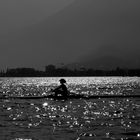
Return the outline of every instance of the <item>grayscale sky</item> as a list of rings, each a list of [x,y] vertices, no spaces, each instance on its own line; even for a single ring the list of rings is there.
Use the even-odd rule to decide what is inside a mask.
[[[1,68],[12,67],[32,67],[40,69],[48,64],[57,64],[62,63],[69,64],[69,66],[82,65],[86,67],[99,68],[114,68],[118,66],[128,68],[140,68],[140,39],[140,1],[138,0],[26,0],[22,1],[16,0],[0,0],[0,20],[1,18],[0,27],[0,66]]]
[[[25,26],[29,26],[30,24],[34,24],[43,20],[57,12],[62,9],[66,6],[73,2],[75,0],[0,0],[0,20],[1,20],[0,24],[0,28],[1,32],[3,30],[4,32],[10,29],[10,30],[19,28],[23,28]]]

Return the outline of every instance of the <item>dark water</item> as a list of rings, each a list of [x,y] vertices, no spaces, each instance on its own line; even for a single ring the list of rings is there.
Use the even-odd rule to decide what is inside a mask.
[[[35,99],[37,100],[30,99],[26,100],[16,99],[0,99],[0,140],[64,140],[62,139],[71,140],[132,140],[132,139],[136,140],[140,139],[140,98],[106,98],[102,99],[91,99],[87,100],[81,99],[73,99],[65,101],[61,100],[56,101],[52,99]],[[86,94],[87,96],[94,95],[121,95],[140,94],[140,78],[135,77],[131,78],[129,77],[125,78],[119,77],[103,77],[87,78],[89,77],[81,78],[71,78],[65,78],[68,82],[68,89],[76,94]],[[49,89],[58,85],[58,78],[12,78],[10,79],[0,79],[0,83],[1,87],[0,90],[1,94],[8,95],[29,96],[48,94]]]

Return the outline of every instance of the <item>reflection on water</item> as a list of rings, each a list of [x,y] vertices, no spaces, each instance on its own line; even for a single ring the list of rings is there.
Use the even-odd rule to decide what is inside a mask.
[[[1,123],[0,125],[1,129],[5,130],[5,136],[12,138],[16,137],[15,140],[36,139],[42,140],[46,137],[51,139],[53,137],[57,139],[57,137],[61,138],[74,139],[86,139],[93,138],[104,139],[102,138],[119,139],[136,138],[140,138],[140,102],[133,99],[94,99],[86,101],[87,100],[80,100],[60,101],[56,101],[44,99],[43,100],[33,101],[35,100],[25,101],[15,100],[9,101],[5,101],[1,107],[2,112],[1,115]]]
[[[139,93],[140,82],[140,78],[136,77],[125,77],[127,78],[121,77],[93,77],[83,77],[85,78],[79,77],[71,77],[69,78],[67,77],[65,78],[68,84],[68,89],[76,94],[87,94],[88,96],[93,95],[103,95],[107,94],[115,95],[128,94],[132,94]],[[56,87],[59,83],[59,79],[61,78],[11,78],[9,79],[0,79],[0,90],[1,94],[7,95],[11,95],[11,96],[15,95],[24,96],[36,96],[44,94],[48,94],[51,88]]]
[[[65,139],[70,140],[89,140],[93,139],[98,140],[121,140],[140,139],[140,99],[134,98],[112,98],[108,99],[92,99],[88,100],[80,99],[66,100],[68,101],[60,100],[46,99],[28,100],[0,99],[0,111],[1,109],[0,118],[0,139],[3,140],[61,140]],[[93,92],[93,86],[97,87],[95,92],[103,95],[107,88],[109,94],[117,94],[118,91],[122,91],[127,90],[122,94],[139,94],[135,91],[139,91],[139,83],[138,79],[134,78],[129,78],[126,80],[119,78],[115,81],[111,82],[111,78],[108,78],[102,82],[100,79],[92,78],[92,80],[83,78],[77,85],[71,77],[68,81],[70,83],[69,88],[74,89],[78,95],[83,91],[82,95],[83,94],[89,94],[91,89]],[[31,79],[8,79],[2,82],[1,83],[2,87],[0,92],[12,95],[14,94],[23,96],[24,95],[40,95],[45,92],[47,92],[50,87],[57,85],[56,80],[52,79],[49,85],[49,79],[38,79],[35,78]],[[106,85],[104,81],[108,81]]]

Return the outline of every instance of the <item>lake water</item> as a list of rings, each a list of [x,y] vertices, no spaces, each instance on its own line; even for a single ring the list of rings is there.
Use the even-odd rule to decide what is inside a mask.
[[[93,99],[70,99],[65,101],[63,100],[43,99],[4,99],[0,98],[0,140],[132,140],[136,140],[140,139],[140,98],[115,98]],[[140,78],[136,77],[66,77],[67,84],[68,90],[76,94],[83,94],[87,96],[96,95],[136,95],[140,94]],[[3,95],[14,96],[39,96],[52,93],[49,92],[51,88],[55,88],[59,83],[59,78],[52,77],[54,78],[0,78],[0,92],[1,96]]]

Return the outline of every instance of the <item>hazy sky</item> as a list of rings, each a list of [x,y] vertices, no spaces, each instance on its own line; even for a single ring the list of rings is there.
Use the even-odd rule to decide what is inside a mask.
[[[25,30],[23,29],[29,26],[32,26],[32,24],[36,24],[43,21],[45,19],[46,19],[59,11],[65,7],[73,2],[75,0],[0,0],[0,50],[1,48],[0,55],[0,67],[15,66],[26,66],[26,62],[23,63],[17,60],[19,59],[17,55],[12,52],[11,51],[13,46],[9,45],[10,43],[8,45],[4,45],[9,41],[9,37],[10,38],[16,34],[20,34],[20,30]],[[34,63],[33,66],[37,66],[38,68],[38,63],[32,62]],[[23,57],[24,61],[27,61],[27,59],[25,59],[24,60],[25,54],[22,55],[24,55]],[[28,59],[31,59],[32,56],[31,55]],[[16,51],[18,54],[17,49],[13,51]],[[9,35],[7,38],[7,34]],[[26,50],[26,46],[24,46],[25,48]],[[29,63],[28,67],[30,65]]]
[[[47,17],[52,15],[62,9],[66,6],[74,1],[75,0],[0,0],[0,21],[1,19],[0,26],[0,30],[6,31],[10,29],[10,30],[13,29],[21,28],[25,26],[29,26],[30,24],[34,24],[47,18]]]
[[[139,54],[140,50],[140,11],[140,0],[58,0],[30,0],[26,1],[12,0],[4,0],[0,4],[0,15],[1,19],[0,26],[1,32],[0,45],[1,49],[0,54],[0,63],[1,67],[31,67],[40,68],[50,63],[61,63],[63,62],[69,64],[78,63],[89,67],[98,68],[111,68],[119,66],[124,67],[140,67],[140,58]]]

